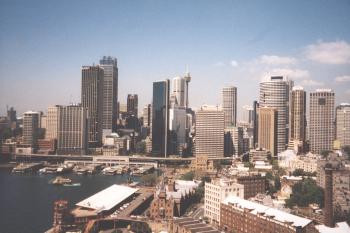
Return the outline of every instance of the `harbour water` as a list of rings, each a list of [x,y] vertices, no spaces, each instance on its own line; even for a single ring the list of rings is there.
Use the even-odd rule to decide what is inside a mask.
[[[0,233],[40,233],[44,232],[51,227],[53,216],[53,201],[60,199],[64,199],[69,201],[70,206],[85,198],[90,196],[99,191],[108,187],[113,184],[119,184],[127,181],[128,175],[123,175],[107,176],[98,174],[94,175],[85,175],[81,176],[73,174],[64,175],[64,177],[70,178],[73,183],[80,183],[80,186],[60,186],[49,184],[50,180],[56,177],[56,175],[22,174],[13,174],[10,169],[0,169]],[[135,177],[134,180],[140,179]]]

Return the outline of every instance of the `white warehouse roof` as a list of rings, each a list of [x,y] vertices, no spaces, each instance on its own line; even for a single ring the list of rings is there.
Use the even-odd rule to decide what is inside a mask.
[[[121,185],[117,185],[115,184],[97,193],[90,197],[76,204],[78,206],[96,210],[99,212],[112,209],[114,207],[136,192],[139,189],[132,188],[125,186]]]
[[[231,195],[230,195],[222,202],[226,205],[230,203],[237,205],[238,208],[245,209],[243,208],[249,209],[251,214],[257,215],[258,213],[266,216],[270,216],[271,217],[277,221],[282,222],[280,223],[291,222],[293,227],[297,227],[299,226],[304,227],[313,221],[305,218],[304,218],[291,214],[266,206],[250,201]]]

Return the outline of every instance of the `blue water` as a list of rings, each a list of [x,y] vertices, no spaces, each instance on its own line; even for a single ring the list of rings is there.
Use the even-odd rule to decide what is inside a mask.
[[[63,176],[72,179],[72,183],[81,183],[81,186],[75,187],[56,186],[49,184],[50,180],[56,177],[55,175],[38,175],[34,174],[22,175],[13,174],[7,169],[0,169],[0,233],[41,233],[46,231],[52,226],[53,212],[53,201],[60,199],[68,200],[71,206],[80,201],[113,184],[123,183],[127,180],[127,176],[114,176],[94,175],[80,176],[73,174]]]

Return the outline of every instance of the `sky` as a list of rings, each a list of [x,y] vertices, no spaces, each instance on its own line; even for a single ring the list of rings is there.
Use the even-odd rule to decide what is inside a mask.
[[[326,1],[321,0],[295,1],[224,1],[188,0],[168,1],[164,0],[122,1],[115,0],[91,1],[71,1],[67,0],[55,1],[40,0],[34,1],[0,0],[0,116],[6,113],[6,106],[13,106],[20,114],[28,110],[41,111],[46,112],[48,106],[58,104],[80,103],[81,73],[81,66],[96,64],[103,55],[115,56],[118,60],[119,76],[119,102],[126,103],[127,94],[139,94],[139,112],[145,104],[152,102],[152,82],[184,75],[187,67],[192,77],[189,93],[190,106],[196,109],[203,104],[220,105],[222,87],[230,85],[236,86],[238,90],[238,116],[243,105],[251,105],[254,100],[258,99],[259,83],[262,79],[271,75],[284,75],[310,92],[318,88],[332,88],[336,94],[336,104],[350,101],[350,0]]]

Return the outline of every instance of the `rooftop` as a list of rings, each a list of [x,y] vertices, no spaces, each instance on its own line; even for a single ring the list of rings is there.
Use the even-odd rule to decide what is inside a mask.
[[[116,185],[116,184],[109,187],[78,203],[75,205],[77,206],[86,208],[96,210],[99,212],[107,210],[109,210],[117,205],[136,192],[139,189],[131,188],[126,186],[120,185]]]
[[[230,203],[231,204],[237,205],[238,208],[245,209],[249,209],[250,213],[255,215],[259,214],[263,214],[265,216],[272,217],[273,219],[282,223],[291,223],[292,226],[296,227],[301,226],[299,227],[304,227],[313,221],[311,220],[294,215],[285,212],[272,208],[250,201],[231,195],[230,195],[221,203],[223,203],[227,205]]]
[[[340,222],[335,224],[337,225],[333,228],[328,227],[324,225],[317,225],[315,226],[317,230],[321,233],[346,233],[350,232],[350,228],[348,224],[345,222]]]

